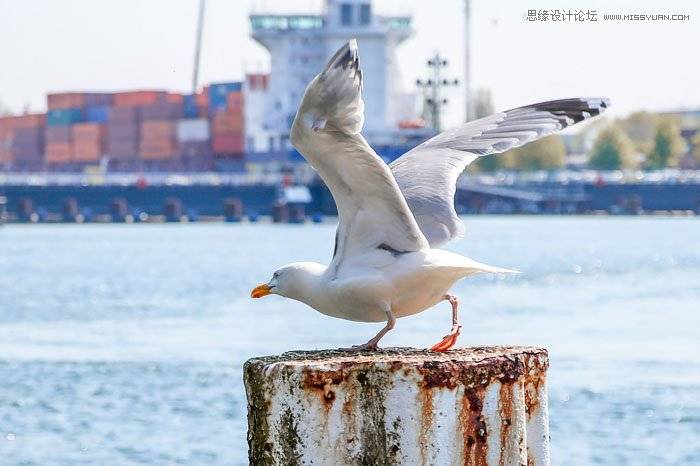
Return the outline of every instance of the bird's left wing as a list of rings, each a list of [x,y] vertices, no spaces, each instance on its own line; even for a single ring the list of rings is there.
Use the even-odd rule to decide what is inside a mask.
[[[428,247],[428,243],[417,224],[389,168],[360,134],[363,122],[364,103],[361,96],[362,78],[356,41],[352,40],[343,46],[330,60],[322,72],[312,80],[306,90],[291,129],[291,142],[317,172],[329,188],[337,205],[339,220],[334,256],[335,266],[349,255],[360,254],[372,248],[377,248],[400,252],[415,251]]]
[[[472,121],[454,129],[443,132],[414,148],[390,164],[391,170],[420,227],[433,248],[462,235],[464,227],[454,208],[454,200],[457,178],[469,164],[481,156],[500,153],[554,133],[569,126],[602,113],[610,104],[605,98],[571,98],[538,103],[517,108]]]

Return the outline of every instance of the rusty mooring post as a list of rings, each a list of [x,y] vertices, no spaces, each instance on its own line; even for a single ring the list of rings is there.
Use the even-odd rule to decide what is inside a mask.
[[[336,351],[291,352],[276,356],[253,358],[245,363],[244,376],[248,402],[248,429],[249,461],[251,465],[498,465],[549,465],[549,444],[546,376],[548,357],[546,350],[532,347],[475,347],[439,353],[403,348],[389,349],[374,353],[351,353]]]

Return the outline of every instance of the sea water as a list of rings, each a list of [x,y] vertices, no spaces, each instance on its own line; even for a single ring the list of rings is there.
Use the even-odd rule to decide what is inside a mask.
[[[0,464],[29,466],[118,465],[247,465],[245,396],[241,378],[243,362],[249,357],[292,350],[347,346],[367,341],[382,325],[353,323],[322,316],[303,305],[274,296],[251,301],[250,288],[269,279],[275,268],[296,260],[328,261],[331,256],[335,226],[331,222],[320,225],[223,224],[157,225],[11,225],[0,228]],[[460,345],[521,344],[545,346],[550,352],[549,389],[553,464],[568,465],[700,465],[700,220],[692,218],[606,217],[466,217],[467,236],[448,247],[485,263],[522,270],[522,276],[484,276],[462,281],[452,289],[460,298],[463,329]],[[386,346],[430,346],[450,329],[449,304],[444,303],[419,315],[402,319],[382,342]]]

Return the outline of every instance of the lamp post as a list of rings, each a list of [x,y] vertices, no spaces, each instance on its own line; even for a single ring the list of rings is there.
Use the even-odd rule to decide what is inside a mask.
[[[437,53],[426,62],[430,70],[430,76],[426,79],[416,79],[416,85],[423,89],[424,99],[424,108],[430,121],[432,128],[437,132],[441,132],[441,113],[444,106],[448,104],[448,99],[442,96],[442,89],[447,87],[456,86],[460,83],[458,79],[448,79],[443,77],[444,73],[444,69],[448,66],[448,61]]]

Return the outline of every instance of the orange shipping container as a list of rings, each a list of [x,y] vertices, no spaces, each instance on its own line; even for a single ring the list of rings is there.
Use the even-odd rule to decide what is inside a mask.
[[[45,126],[46,118],[46,114],[26,114],[24,115],[4,117],[0,117],[0,131],[7,130],[13,130],[27,128],[35,128]]]
[[[104,125],[97,123],[80,123],[72,125],[72,136],[73,140],[76,144],[85,143],[93,143],[102,144],[104,140],[105,129]]]
[[[170,103],[180,104],[183,103],[184,98],[183,94],[177,93],[172,93],[168,92],[166,96],[166,101]]]
[[[177,147],[175,138],[176,134],[176,126],[175,122],[163,120],[142,121],[141,128],[141,139],[139,149],[142,158],[146,160],[161,160],[174,158],[177,154]]]
[[[103,150],[102,145],[98,144],[73,144],[73,160],[80,162],[95,162],[99,161],[103,154]]]
[[[167,94],[165,91],[152,91],[154,90],[147,91],[134,91],[122,92],[114,94],[114,106],[119,107],[123,107],[148,105],[164,101]]]
[[[143,140],[163,138],[175,139],[176,127],[175,122],[164,120],[151,120],[142,122],[141,127],[141,137]]]
[[[73,152],[71,143],[48,143],[46,146],[46,161],[50,163],[62,163],[71,162],[73,158]]]
[[[212,119],[213,134],[242,134],[244,129],[244,118],[242,114],[222,113],[217,113]]]
[[[104,148],[105,144],[105,129],[104,125],[97,123],[80,123],[72,126],[73,156],[73,161],[86,162],[95,162],[99,160],[105,152]]]

